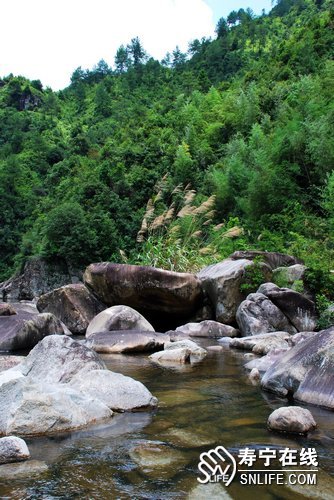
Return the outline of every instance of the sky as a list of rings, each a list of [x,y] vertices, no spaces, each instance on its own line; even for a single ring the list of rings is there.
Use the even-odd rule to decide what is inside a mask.
[[[144,48],[150,56],[160,60],[178,45],[183,52],[187,50],[189,41],[198,38],[215,36],[214,31],[218,20],[222,17],[226,17],[231,11],[249,7],[258,15],[264,9],[269,12],[272,0],[38,0],[1,0],[0,33],[0,75],[5,76],[11,73],[24,76],[30,79],[40,79],[44,86],[48,86],[55,90],[62,89],[70,83],[70,76],[77,67],[91,68],[102,58],[112,67],[116,51],[121,44],[125,45],[134,37],[138,36]]]

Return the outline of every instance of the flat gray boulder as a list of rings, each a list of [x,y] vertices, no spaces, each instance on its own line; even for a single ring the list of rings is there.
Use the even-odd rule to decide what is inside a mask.
[[[164,346],[170,339],[169,335],[153,332],[126,330],[122,331],[110,331],[95,333],[89,336],[87,340],[87,345],[96,352],[103,353],[124,353],[147,352],[152,352],[158,350],[162,350]]]
[[[287,317],[283,313],[267,296],[261,293],[253,293],[248,295],[246,299],[239,306],[236,313],[236,319],[242,336],[246,336],[263,334],[268,332],[285,331],[292,334],[297,332],[296,328],[291,323]]]
[[[245,350],[249,350],[257,354],[267,354],[270,350],[279,348],[280,349],[289,349],[289,345],[288,341],[290,336],[287,332],[277,331],[279,332],[274,332],[250,336],[249,337],[235,338],[231,340],[230,345],[232,347]]]
[[[260,357],[256,357],[245,364],[245,368],[250,371],[254,369],[258,370],[261,376],[279,359],[286,353],[288,349],[284,346],[285,347],[279,348],[275,347],[270,349],[266,355]]]
[[[281,396],[291,396],[295,399],[303,402],[330,408],[334,408],[334,326],[328,329],[320,332],[294,346],[267,370],[262,379],[262,385],[263,389],[273,392]]]
[[[3,464],[13,462],[17,462],[26,460],[30,458],[30,453],[27,445],[24,440],[18,437],[14,436],[9,436],[7,437],[0,438],[0,464]]]
[[[73,340],[69,337],[53,335],[45,338],[34,348],[21,364],[0,373],[0,434],[7,435],[11,434],[28,435],[48,434],[56,432],[77,429],[110,418],[112,414],[112,407],[120,411],[126,411],[154,407],[158,402],[143,385],[130,378],[109,371],[96,353],[82,344]]]
[[[206,320],[199,323],[188,323],[179,327],[175,329],[176,334],[181,334],[185,336],[194,337],[212,338],[231,337],[235,337],[239,335],[239,331],[234,327],[210,320]]]
[[[160,364],[192,364],[197,363],[204,359],[207,355],[207,351],[199,346],[194,342],[190,340],[186,339],[181,341],[171,342],[166,344],[164,350],[152,354],[148,357],[154,362]]]
[[[55,334],[59,335],[63,335],[67,333],[66,329],[59,319],[52,314],[48,313],[38,314],[31,313],[20,309],[16,315],[6,316],[0,316],[0,350],[7,351],[13,351],[30,349],[36,345],[40,340],[47,336]]]
[[[282,312],[289,320],[291,324],[295,327],[298,332],[303,331],[311,331],[315,330],[317,322],[315,303],[303,294],[289,288],[280,288],[272,283],[265,283],[259,287],[258,292],[267,296]]]
[[[43,295],[37,300],[37,309],[41,312],[48,312],[53,314],[62,321],[73,334],[85,334],[87,328],[91,320],[107,306],[98,301],[85,285],[81,284],[70,284],[54,290]]]
[[[86,333],[87,338],[98,332],[114,331],[121,330],[132,330],[152,332],[155,331],[153,327],[139,312],[128,306],[120,305],[116,306],[113,306],[106,309],[95,316],[89,323]]]
[[[291,406],[287,407],[282,407],[272,412],[269,417],[267,424],[269,429],[272,430],[287,433],[305,434],[316,427],[316,423],[310,411],[304,408],[296,406]]]
[[[83,378],[79,375],[75,376],[69,384],[78,391],[101,401],[109,408],[115,411],[131,411],[144,409],[148,409],[157,405],[157,398],[153,397],[146,387],[140,382],[119,373],[115,373],[108,370],[97,370],[89,372],[89,378]]]
[[[214,309],[216,321],[225,324],[230,324],[234,322],[237,309],[239,305],[245,297],[241,290],[241,286],[245,280],[247,268],[255,265],[251,260],[243,259],[238,260],[226,259],[220,263],[211,265],[201,270],[197,275],[201,282],[204,290],[206,294],[210,299]]]

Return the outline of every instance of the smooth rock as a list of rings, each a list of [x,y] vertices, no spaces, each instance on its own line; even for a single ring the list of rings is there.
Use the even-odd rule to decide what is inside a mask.
[[[118,306],[114,306],[104,310],[94,317],[90,322],[87,329],[86,336],[88,338],[95,333],[109,331],[126,330],[130,330],[154,332],[155,331],[152,325],[138,312],[129,306],[120,305]]]
[[[37,302],[37,309],[41,312],[48,312],[53,314],[65,324],[72,333],[81,335],[85,333],[90,321],[103,310],[106,306],[96,299],[96,297],[82,284],[71,284],[59,288],[41,296]]]
[[[64,337],[50,336],[43,339],[29,354],[20,365],[17,366],[13,369],[20,372],[31,380],[53,383],[66,383],[72,380],[73,377],[78,374],[83,377],[93,370],[104,369],[106,368],[105,364],[95,352],[69,337]]]
[[[79,429],[89,424],[96,423],[112,416],[111,410],[102,402],[97,399],[71,388],[68,384],[39,382],[27,377],[23,377],[0,385],[0,434],[7,435],[11,434],[30,435],[50,434],[56,432]]]
[[[296,329],[298,331],[311,331],[315,330],[317,322],[315,303],[304,295],[289,288],[280,288],[272,283],[265,283],[258,288],[258,293],[262,293],[268,297],[282,312],[289,320]]]
[[[127,305],[138,311],[154,325],[171,323],[191,316],[202,305],[203,294],[200,282],[194,275],[187,273],[178,273],[146,266],[106,263],[90,264],[84,274],[84,280],[87,286],[92,289],[98,298],[109,306],[118,305]]]
[[[45,337],[53,334],[64,335],[67,333],[62,324],[55,316],[49,313],[37,314],[26,312],[22,310],[15,315],[11,316],[0,316],[0,350],[9,351],[13,351],[33,348],[39,341]]]
[[[188,363],[192,364],[201,361],[207,355],[207,351],[199,346],[195,343],[190,340],[186,339],[184,340],[175,342],[167,343],[165,346],[165,350],[154,353],[148,357],[153,361],[159,363],[181,363],[183,364]]]
[[[304,408],[296,406],[291,406],[287,407],[282,407],[276,410],[270,414],[267,424],[269,429],[271,430],[289,433],[305,434],[316,427],[316,423],[310,411]]]
[[[262,379],[262,387],[281,396],[293,396],[296,400],[330,408],[334,408],[334,326],[316,334],[312,337],[301,342],[296,345],[289,350],[276,362],[267,370]]]
[[[255,335],[264,334],[268,332],[285,331],[292,334],[297,332],[296,328],[292,325],[288,319],[280,310],[277,306],[262,293],[252,293],[247,296],[246,300],[243,301],[238,308],[236,315],[236,319],[242,335],[247,337],[251,335]]]
[[[232,339],[230,346],[240,349],[250,350],[254,353],[259,354],[264,354],[268,353],[272,349],[276,348],[283,349],[288,349],[289,347],[288,341],[289,337],[289,333],[280,331],[276,332],[268,333],[246,337]]]
[[[7,303],[0,303],[0,316],[9,316],[17,314],[17,313],[15,309],[11,304]]]
[[[52,335],[43,339],[30,353],[20,365],[0,373],[0,434],[39,435],[81,428],[89,424],[96,423],[112,416],[111,406],[123,411],[156,406],[156,400],[142,384],[130,378],[107,371],[103,362],[94,351],[68,337]]]
[[[0,438],[0,464],[3,464],[13,462],[17,462],[26,460],[30,458],[30,453],[28,448],[24,440],[18,437],[14,436],[8,436],[6,437]]]
[[[178,333],[181,333],[190,337],[216,338],[227,337],[234,337],[238,336],[240,332],[236,329],[234,327],[217,322],[215,321],[208,320],[198,323],[188,323],[179,327],[174,330]]]
[[[101,401],[109,408],[116,411],[132,411],[142,409],[148,409],[157,406],[157,398],[153,397],[146,387],[142,383],[124,375],[106,370],[95,370],[90,372],[88,378],[82,378],[80,374],[74,377],[70,383],[72,387],[83,393]]]
[[[147,352],[151,352],[163,349],[165,345],[170,339],[169,335],[154,332],[131,331],[111,331],[96,333],[89,336],[86,343],[90,348],[99,353],[124,353]]]

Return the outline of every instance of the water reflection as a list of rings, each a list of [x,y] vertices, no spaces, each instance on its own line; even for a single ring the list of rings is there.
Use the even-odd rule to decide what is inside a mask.
[[[196,481],[199,453],[220,444],[237,453],[238,449],[246,446],[257,448],[264,446],[287,447],[315,447],[318,451],[320,466],[327,473],[334,474],[334,413],[315,407],[309,407],[318,423],[318,428],[307,437],[291,437],[270,433],[265,426],[270,411],[288,402],[250,385],[243,367],[244,353],[225,348],[221,351],[211,351],[203,362],[180,372],[153,365],[146,355],[103,355],[108,368],[140,380],[159,398],[159,407],[154,413],[135,413],[116,415],[110,423],[94,427],[75,433],[27,441],[33,458],[48,463],[49,470],[38,478],[24,478],[10,481],[0,480],[0,496],[11,498],[94,498],[169,499],[202,498]],[[228,489],[229,498],[240,499],[295,499],[307,497],[313,489],[289,489],[283,486],[243,486],[233,482]],[[225,498],[224,490],[209,485],[206,496],[211,499],[218,494]],[[324,495],[332,488],[332,476],[325,475],[323,481],[328,489],[316,489]],[[145,448],[146,441],[154,442],[152,447]]]

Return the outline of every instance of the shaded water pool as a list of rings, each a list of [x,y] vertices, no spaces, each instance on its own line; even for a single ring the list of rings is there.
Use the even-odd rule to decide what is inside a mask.
[[[46,462],[49,469],[36,475],[7,478],[0,477],[0,498],[23,499],[67,499],[76,498],[111,499],[192,499],[202,498],[265,499],[334,498],[334,412],[309,406],[318,424],[318,428],[306,437],[291,437],[270,433],[266,430],[266,420],[273,409],[287,404],[286,400],[282,400],[251,385],[244,373],[244,353],[227,349],[219,352],[210,352],[207,358],[200,364],[175,370],[157,367],[150,362],[147,355],[103,355],[109,369],[128,375],[144,383],[159,400],[157,411],[116,415],[111,421],[74,433],[26,440],[31,451],[32,459]],[[208,484],[200,487],[197,481],[199,454],[221,444],[234,454],[241,448],[247,447],[257,449],[264,447],[285,448],[313,447],[317,449],[320,470],[317,486],[291,487],[280,485],[268,485],[246,486],[235,480],[225,489],[220,485]],[[148,456],[144,455],[140,463],[136,450],[149,442],[153,450],[163,450]]]

